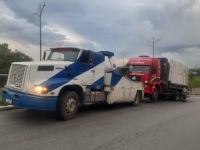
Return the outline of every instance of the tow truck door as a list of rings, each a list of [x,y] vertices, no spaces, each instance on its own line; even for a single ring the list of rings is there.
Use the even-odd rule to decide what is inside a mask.
[[[87,50],[83,51],[80,57],[78,65],[78,69],[80,76],[79,74],[78,78],[82,85],[90,85],[94,82],[95,78],[95,71],[96,73],[95,68],[94,59],[95,53],[90,51],[85,51]]]

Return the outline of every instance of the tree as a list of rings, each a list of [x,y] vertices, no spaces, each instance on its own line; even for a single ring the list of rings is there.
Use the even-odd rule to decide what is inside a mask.
[[[13,51],[12,50],[8,48],[8,44],[4,43],[2,44],[0,44],[0,74],[7,74],[9,73],[9,69],[12,62],[18,62],[29,61],[33,61],[33,59],[22,52],[17,50]]]
[[[191,71],[188,76],[190,80],[193,80],[194,79],[194,75]]]

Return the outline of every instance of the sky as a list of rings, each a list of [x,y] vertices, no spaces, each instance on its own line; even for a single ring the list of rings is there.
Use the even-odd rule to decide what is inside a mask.
[[[125,64],[129,58],[136,57],[143,55],[153,56],[153,37],[154,39],[154,57],[165,57],[179,61],[192,68],[200,66],[200,0],[145,0],[108,0],[104,1],[100,0],[46,0],[41,19],[42,21],[42,51],[46,50],[52,47],[58,47],[60,42],[62,47],[71,46],[97,51],[106,50],[111,51],[115,53],[115,60],[119,66],[123,63],[123,55]],[[7,43],[12,50],[18,49],[31,57],[36,61],[40,59],[39,17],[35,13],[39,14],[39,3],[42,7],[45,0],[0,0],[0,43]]]

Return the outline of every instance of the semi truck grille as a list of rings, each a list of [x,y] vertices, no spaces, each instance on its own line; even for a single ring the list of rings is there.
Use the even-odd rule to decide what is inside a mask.
[[[20,65],[12,65],[8,80],[8,82],[7,86],[10,87],[15,88],[21,90],[23,86],[23,83],[27,67],[28,66]]]

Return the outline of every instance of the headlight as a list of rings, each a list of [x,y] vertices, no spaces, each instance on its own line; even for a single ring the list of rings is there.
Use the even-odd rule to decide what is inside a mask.
[[[38,86],[34,86],[33,92],[43,94],[47,94],[48,92],[48,88],[46,87]]]
[[[146,79],[144,83],[146,83],[147,85],[148,81]]]

